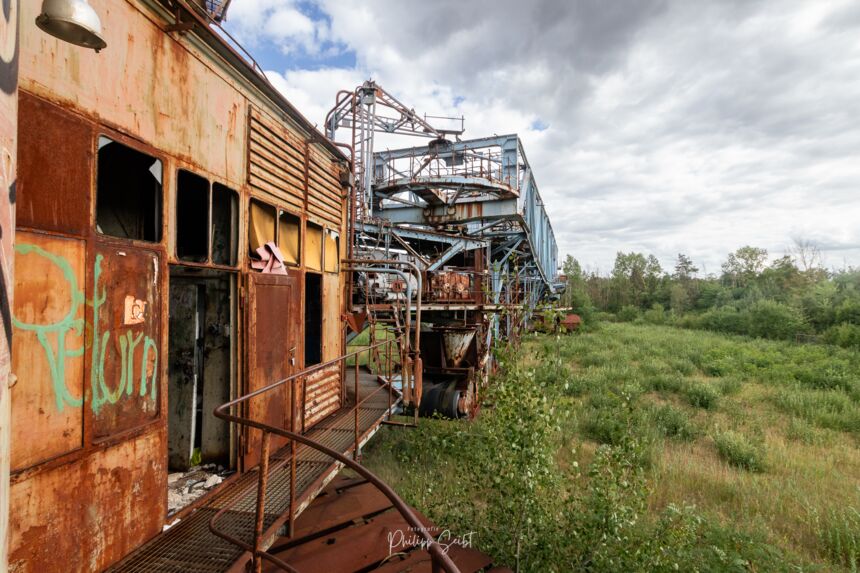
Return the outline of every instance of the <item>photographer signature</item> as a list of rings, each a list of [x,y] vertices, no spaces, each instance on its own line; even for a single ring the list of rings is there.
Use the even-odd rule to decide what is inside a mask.
[[[410,528],[405,531],[401,529],[388,532],[389,555],[391,555],[398,549],[405,549],[417,546],[422,549],[428,549],[430,542],[423,536],[418,534],[421,530],[414,528]],[[469,532],[461,535],[453,535],[451,531],[447,529],[440,534],[436,540],[442,548],[445,553],[448,553],[450,547],[457,545],[466,548],[472,548],[472,539],[475,533],[474,531]]]

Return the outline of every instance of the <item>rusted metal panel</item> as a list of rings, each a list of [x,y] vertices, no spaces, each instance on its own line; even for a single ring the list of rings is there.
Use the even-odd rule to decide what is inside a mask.
[[[41,461],[78,449],[83,445],[83,419],[85,387],[84,372],[86,285],[86,245],[84,240],[20,231],[16,235],[15,304],[13,310],[14,335],[13,342],[13,370],[19,378],[12,395],[12,470],[21,470]]]
[[[93,169],[93,126],[79,117],[55,105],[22,91],[20,96],[19,119],[20,136],[19,147],[21,184],[18,190],[17,217],[19,226],[58,231],[84,236],[88,231],[90,215],[90,193]]]
[[[323,369],[309,376],[306,383],[304,410],[304,422],[306,428],[310,428],[318,422],[339,409],[341,396],[341,381],[339,364]]]
[[[345,204],[342,198],[343,189],[339,179],[341,167],[337,162],[313,149],[308,150],[308,211],[329,223],[340,226],[344,212]]]
[[[249,274],[247,327],[248,371],[246,392],[251,392],[287,377],[293,370],[293,362],[298,353],[296,333],[300,332],[298,289],[293,275]],[[288,384],[251,401],[248,406],[248,415],[253,419],[283,428],[289,428],[292,420],[290,407],[291,389]],[[242,463],[245,469],[252,467],[259,461],[260,431],[250,429]],[[282,438],[276,438],[273,447],[277,448],[285,442]]]
[[[322,278],[323,290],[323,339],[322,358],[324,362],[335,359],[343,354],[344,324],[341,319],[341,291],[340,274],[324,273]]]
[[[39,264],[21,274],[27,282],[47,281],[40,299],[24,297],[21,315],[32,325],[38,301],[46,302],[43,319],[62,310],[57,302],[79,290],[80,305],[62,339],[66,350],[60,385],[46,375],[47,354],[35,331],[30,331],[31,344],[15,356],[48,383],[42,406],[30,403],[31,410],[55,403],[54,388],[63,388],[67,421],[48,415],[46,443],[31,449],[21,461],[12,498],[15,567],[21,571],[102,569],[159,531],[164,521],[167,436],[159,410],[168,408],[165,396],[167,306],[164,245],[171,245],[175,221],[165,209],[162,242],[148,246],[99,236],[92,227],[94,148],[97,133],[104,132],[165,159],[164,205],[174,208],[172,169],[181,165],[238,189],[244,206],[250,190],[300,214],[303,229],[308,203],[308,179],[326,188],[316,219],[343,231],[343,200],[334,201],[331,172],[310,173],[305,138],[259,109],[256,129],[249,128],[249,101],[270,109],[258,92],[243,90],[238,80],[195,39],[163,33],[159,19],[138,1],[90,0],[104,23],[113,65],[104,67],[104,57],[59,41],[38,31],[22,36],[22,86],[28,91],[30,127],[22,131],[31,149],[24,192],[33,202],[21,224],[66,259],[77,284],[73,290],[57,265],[39,273]],[[267,385],[290,371],[291,348],[302,355],[300,298],[294,277],[252,275],[248,279],[252,285],[258,279],[263,290],[251,291],[241,308],[248,320],[244,340],[237,343],[237,353],[246,356],[244,390]],[[330,285],[324,280],[326,352],[342,351],[341,310],[343,279],[332,273]],[[290,425],[288,390],[278,404],[256,404],[251,409],[262,419]],[[33,23],[39,7],[36,1],[22,7],[21,21]],[[256,150],[252,176],[246,145],[249,137]],[[337,166],[322,150],[317,161]],[[244,442],[249,451],[255,451],[252,434]],[[32,415],[15,416],[23,428]],[[59,337],[52,331],[52,348],[57,352]],[[283,280],[293,281],[284,298]],[[256,462],[249,456],[242,465],[246,468]],[[5,212],[0,212],[0,222],[6,230]]]
[[[93,432],[96,439],[137,427],[157,417],[159,409],[159,390],[162,385],[159,367],[159,358],[162,311],[161,286],[161,254],[156,251],[126,245],[120,246],[112,243],[98,243],[91,266],[92,294],[92,348],[89,355],[92,391],[90,406],[93,413]]]
[[[138,438],[98,452],[83,463],[60,466],[13,485],[11,489],[11,504],[15,511],[10,527],[10,569],[19,573],[40,573],[48,571],[100,571],[160,530],[164,519],[164,492],[166,488],[162,432],[152,432]]]
[[[0,313],[3,323],[3,331],[0,335],[0,571],[6,571],[8,548],[7,542],[9,495],[11,406],[11,385],[10,372],[12,336],[11,311],[13,304],[14,259],[13,244],[15,223],[17,136],[17,97],[19,46],[18,33],[19,0],[4,3],[4,10],[0,16],[0,233]]]
[[[305,185],[304,165],[307,144],[283,124],[276,121],[257,108],[252,106],[249,113],[248,158],[248,184],[259,192],[267,194],[297,209],[304,209]]]
[[[454,301],[475,300],[475,295],[472,277],[472,273],[452,271],[432,273],[431,282],[432,300],[441,302],[448,301]]]
[[[140,10],[140,3],[111,0],[91,0],[90,4],[101,17],[105,39],[110,47],[110,66],[106,65],[106,56],[56,39],[35,29],[21,36],[21,87],[87,114],[97,115],[102,122],[134,135],[165,152],[184,159],[222,177],[234,187],[241,183],[245,172],[244,153],[225,153],[225,149],[241,149],[246,133],[246,97],[227,80],[227,72],[218,68],[216,62],[190,50],[189,45],[166,33]],[[41,2],[21,2],[21,21],[31,26],[40,10]]]
[[[578,329],[580,326],[582,321],[580,316],[576,314],[567,314],[561,322],[561,325],[566,331],[571,332]]]
[[[476,335],[476,329],[471,327],[465,327],[461,328],[453,327],[447,327],[443,330],[441,330],[446,361],[449,366],[458,367],[462,364]]]
[[[308,222],[305,233],[304,250],[304,264],[307,270],[322,271],[323,265],[323,231],[322,227]]]

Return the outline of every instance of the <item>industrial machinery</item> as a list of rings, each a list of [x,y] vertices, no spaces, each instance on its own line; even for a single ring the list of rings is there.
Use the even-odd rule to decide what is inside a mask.
[[[352,152],[354,184],[350,200],[349,229],[350,263],[363,268],[412,269],[418,285],[411,300],[403,299],[404,286],[397,281],[380,281],[372,270],[353,273],[352,314],[369,319],[361,321],[375,339],[381,331],[401,331],[407,323],[414,326],[413,346],[407,357],[411,379],[402,381],[406,402],[424,416],[437,412],[454,418],[474,415],[492,363],[491,349],[495,340],[515,338],[539,301],[557,295],[557,249],[554,234],[520,138],[513,134],[463,140],[464,118],[422,117],[371,80],[351,91],[340,91],[325,123],[327,136]],[[411,137],[427,139],[424,145],[391,149],[399,140]],[[430,122],[448,124],[448,129],[433,126]]]

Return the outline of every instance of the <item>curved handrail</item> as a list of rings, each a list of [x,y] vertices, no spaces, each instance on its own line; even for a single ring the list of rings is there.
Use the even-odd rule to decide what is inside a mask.
[[[224,420],[264,431],[264,443],[267,439],[265,433],[274,434],[305,445],[323,453],[353,470],[382,492],[411,527],[421,535],[435,563],[437,559],[447,573],[460,573],[460,571],[439,543],[431,536],[412,510],[397,494],[392,488],[372,472],[356,461],[304,435],[232,414],[228,411],[251,399],[303,377],[352,357],[357,361],[358,355],[384,345],[394,343],[399,339],[392,339],[377,343],[329,361],[313,366],[216,407],[214,411],[215,416]],[[261,557],[291,573],[299,573],[297,570],[273,555],[258,549],[217,529],[216,524],[219,518],[230,509],[229,505],[218,511],[209,521],[209,529],[213,534],[234,544],[249,552],[255,557]],[[356,394],[356,409],[361,405]]]

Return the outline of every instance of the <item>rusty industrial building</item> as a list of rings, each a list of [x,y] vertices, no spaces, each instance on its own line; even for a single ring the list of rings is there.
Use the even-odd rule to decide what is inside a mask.
[[[411,426],[425,413],[465,419],[476,414],[491,371],[493,341],[517,336],[538,303],[557,294],[555,238],[521,142],[515,134],[463,140],[463,122],[442,129],[372,82],[331,94],[333,103],[322,134],[270,84],[252,59],[220,26],[230,0],[10,0],[0,14],[0,272],[4,333],[0,352],[0,568],[18,573],[56,571],[490,571],[493,559],[466,547],[448,554],[434,538],[435,527],[359,463],[361,448],[383,424]],[[382,539],[397,527],[417,531],[423,542],[392,560]],[[426,139],[421,145],[374,149],[377,136]],[[367,342],[349,345],[362,332]]]

